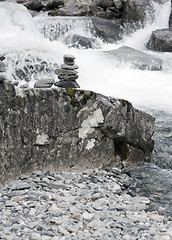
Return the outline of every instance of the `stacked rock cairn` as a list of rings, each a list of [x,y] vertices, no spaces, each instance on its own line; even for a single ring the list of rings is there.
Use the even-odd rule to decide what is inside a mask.
[[[6,76],[4,74],[6,70],[5,64],[2,62],[6,59],[5,58],[4,56],[0,56],[0,82],[4,82],[6,80]]]
[[[79,84],[76,82],[76,78],[77,80],[79,76],[76,74],[79,73],[75,70],[79,68],[75,63],[75,56],[71,55],[64,55],[63,60],[64,60],[64,64],[61,64],[61,68],[59,68],[55,70],[55,74],[57,74],[60,81],[56,82],[54,85],[59,87],[66,88],[80,88]]]

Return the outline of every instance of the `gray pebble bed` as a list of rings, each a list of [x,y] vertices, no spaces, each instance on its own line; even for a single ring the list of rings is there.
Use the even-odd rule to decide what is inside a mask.
[[[12,182],[0,189],[0,239],[5,240],[73,240],[141,240],[172,240],[172,222],[165,216],[159,215],[158,211],[149,211],[150,200],[146,197],[141,197],[134,192],[135,182],[129,175],[118,169],[114,168],[110,170],[90,170],[83,172],[48,172],[42,173],[37,172],[30,176],[23,175],[20,179]]]

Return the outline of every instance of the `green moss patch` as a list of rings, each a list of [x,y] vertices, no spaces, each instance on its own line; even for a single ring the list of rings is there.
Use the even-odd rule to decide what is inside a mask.
[[[92,94],[92,92],[88,92],[83,90],[78,90],[70,88],[68,88],[66,89],[66,93],[69,97],[70,95],[71,101],[71,105],[72,103],[73,107],[83,105],[85,105],[90,98]]]

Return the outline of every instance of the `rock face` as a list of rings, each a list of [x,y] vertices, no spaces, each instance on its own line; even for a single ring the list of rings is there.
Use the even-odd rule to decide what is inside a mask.
[[[127,63],[131,64],[132,67],[137,68],[141,70],[147,70],[158,71],[162,70],[162,60],[155,57],[141,51],[125,46],[114,50],[106,51],[103,53],[108,56],[108,58],[110,57],[114,59],[114,58],[121,63]]]
[[[147,44],[147,48],[150,50],[152,50],[164,52],[172,52],[172,31],[168,29],[159,29],[157,30],[152,32],[151,36]]]
[[[52,170],[80,168],[80,169],[112,166],[125,167],[131,164],[142,160],[151,153],[153,146],[153,142],[151,139],[154,129],[154,118],[144,112],[134,109],[130,103],[124,100],[114,99],[110,98],[91,92],[73,89],[22,89],[14,86],[9,83],[0,83],[0,179],[1,183],[17,178],[23,173],[29,173],[38,170],[42,171],[46,169]]]

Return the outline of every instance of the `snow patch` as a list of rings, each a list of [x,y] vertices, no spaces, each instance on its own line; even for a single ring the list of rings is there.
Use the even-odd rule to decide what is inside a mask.
[[[49,138],[50,137],[46,134],[40,134],[37,136],[36,143],[38,145],[44,145],[46,142],[47,144],[47,142]]]
[[[94,110],[93,116],[89,116],[87,119],[82,122],[81,127],[79,130],[79,138],[85,139],[89,133],[90,135],[94,130],[95,127],[98,127],[99,123],[103,123],[104,119],[101,109],[100,108],[95,111]]]
[[[94,147],[95,139],[92,139],[88,141],[86,148],[88,150],[92,149]]]

